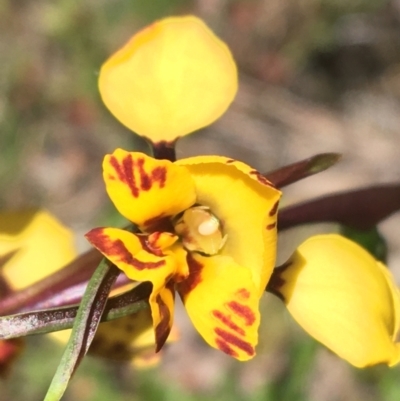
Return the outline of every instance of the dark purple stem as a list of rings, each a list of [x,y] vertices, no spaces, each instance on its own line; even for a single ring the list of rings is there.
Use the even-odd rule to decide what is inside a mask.
[[[42,301],[52,298],[66,289],[70,288],[82,283],[86,284],[92,275],[102,259],[102,255],[97,250],[93,249],[80,256],[62,269],[34,284],[22,290],[10,293],[0,300],[0,315],[5,315],[16,312],[22,309],[28,309]]]
[[[163,142],[155,143],[157,144],[151,143],[151,145],[153,150],[153,154],[154,158],[161,160],[164,159],[164,160],[168,160],[172,162],[176,161],[175,144],[177,142],[169,142],[161,141]]]

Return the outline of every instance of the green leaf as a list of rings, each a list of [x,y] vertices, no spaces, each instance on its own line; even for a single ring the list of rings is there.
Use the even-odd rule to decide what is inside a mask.
[[[84,355],[86,354],[99,324],[112,286],[120,272],[115,266],[110,264],[107,260],[103,259],[97,268],[90,280],[77,313],[70,338],[59,365],[45,397],[44,401],[57,401],[61,399],[73,374],[77,368]]]

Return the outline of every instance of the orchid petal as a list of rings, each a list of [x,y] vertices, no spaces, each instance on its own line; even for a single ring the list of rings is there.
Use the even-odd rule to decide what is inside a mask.
[[[187,17],[167,18],[155,23],[133,36],[128,43],[106,61],[100,70],[99,89],[104,103],[115,117],[130,129],[156,143],[163,141],[172,143],[179,137],[190,133],[212,123],[222,115],[232,101],[237,91],[237,68],[228,47],[214,35],[208,27],[199,19],[192,16]]]
[[[231,256],[237,264],[247,267],[251,271],[253,280],[261,296],[269,279],[275,263],[277,234],[276,230],[277,208],[281,193],[267,180],[260,173],[243,163],[220,156],[200,156],[179,160],[176,164],[185,166],[190,173],[195,183],[198,204],[209,207],[212,212],[220,221],[224,232],[227,236],[226,244],[219,253],[223,255]]]
[[[235,263],[232,258],[225,256],[204,257],[193,253],[188,259],[190,273],[189,278],[178,285],[178,289],[188,314],[194,326],[209,345],[222,351],[231,356],[243,361],[252,358],[255,354],[255,349],[258,339],[258,329],[260,317],[258,309],[259,298],[258,291],[253,282],[250,270]]]
[[[128,152],[118,148],[112,155],[106,155],[103,164],[103,174],[108,194],[116,207],[122,215],[134,223],[145,228],[152,226],[166,217],[175,215],[189,207],[195,202],[194,182],[185,168],[174,164],[166,160],[157,160],[139,152]]]

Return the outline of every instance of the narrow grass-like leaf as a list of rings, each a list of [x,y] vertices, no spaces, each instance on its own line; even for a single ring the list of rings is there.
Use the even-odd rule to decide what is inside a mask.
[[[77,313],[70,338],[59,365],[45,397],[44,401],[57,401],[61,399],[73,374],[77,368],[81,360],[86,353],[92,341],[103,313],[111,288],[117,277],[120,271],[106,260],[104,258],[97,268],[90,280]]]
[[[28,335],[41,334],[72,328],[79,306],[74,304],[73,306],[39,311],[28,312],[15,315],[0,317],[0,340],[9,339]],[[151,292],[151,283],[145,282],[127,292],[109,299],[106,304],[101,321],[110,321],[128,315],[133,314],[149,306],[147,300]]]

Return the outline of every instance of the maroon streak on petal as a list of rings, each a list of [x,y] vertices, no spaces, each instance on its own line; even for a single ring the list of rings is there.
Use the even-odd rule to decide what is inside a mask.
[[[212,310],[212,315],[218,319],[220,321],[226,326],[240,335],[245,335],[245,333],[244,329],[243,329],[233,322],[229,315],[227,315],[222,312],[218,310]]]
[[[359,189],[327,195],[322,197],[284,208],[279,212],[278,225],[278,230],[283,230],[303,224],[322,222],[336,222],[356,229],[365,230],[371,229],[381,221],[400,209],[400,184],[389,184]]]
[[[218,337],[224,341],[225,343],[230,344],[240,349],[250,356],[251,356],[255,354],[255,350],[254,349],[250,343],[244,340],[229,332],[219,328],[215,328],[214,331],[217,335],[218,336],[216,340],[217,341],[218,341]]]
[[[245,288],[240,288],[242,289],[237,290],[235,294],[239,297],[245,300],[249,299],[250,295],[250,294],[249,290]]]
[[[187,261],[189,269],[189,274],[187,278],[179,283],[177,287],[180,294],[183,298],[199,284],[202,280],[201,273],[203,268],[202,264],[194,259],[189,252],[187,255]]]
[[[104,228],[99,228],[91,230],[85,236],[88,240],[93,245],[108,257],[118,257],[117,263],[122,262],[134,267],[136,270],[153,269],[158,268],[165,265],[165,260],[160,260],[156,262],[143,262],[134,257],[131,252],[127,249],[125,245],[120,239],[112,240],[104,232]]]
[[[121,165],[115,156],[110,156],[110,164],[114,169],[120,181],[126,184],[130,188],[132,195],[136,198],[140,195],[140,191],[149,191],[157,182],[159,187],[160,188],[164,188],[167,176],[167,169],[163,166],[156,166],[149,174],[145,169],[145,158],[139,158],[134,161],[132,154],[128,154],[123,159]],[[140,183],[136,182],[135,173],[136,168],[140,179]]]
[[[271,230],[275,228],[276,226],[276,222],[275,222],[273,223],[272,223],[266,226],[267,231],[268,230]]]
[[[251,172],[250,170],[250,175],[254,175],[259,182],[264,185],[269,186],[273,186],[273,185],[266,177],[256,170],[252,170]]]
[[[269,212],[269,216],[271,217],[275,215],[276,215],[276,214],[278,210],[279,204],[279,200],[275,202],[275,203]]]
[[[171,324],[170,326],[171,319],[171,315],[170,311],[168,307],[163,300],[160,295],[157,295],[156,300],[159,310],[160,317],[161,319],[159,324],[155,328],[156,352],[159,352],[165,343],[168,337],[171,330]],[[168,284],[166,288],[174,294],[173,289]]]
[[[227,305],[231,311],[244,320],[246,325],[249,326],[253,324],[255,322],[256,318],[254,313],[251,309],[251,308],[246,305],[241,304],[235,301],[231,301],[227,303]]]
[[[326,153],[322,154],[319,154],[312,157],[289,165],[265,174],[263,175],[278,188],[281,188],[307,177],[323,171],[327,169],[336,163],[340,159],[341,155],[336,153]]]
[[[238,357],[239,355],[227,342],[222,339],[218,337],[215,339],[218,349],[230,356],[234,357]]]
[[[167,173],[167,171],[165,167],[159,166],[152,170],[151,175],[152,182],[158,182],[160,188],[163,188],[165,185]]]
[[[122,160],[122,164],[119,164],[118,159],[114,156],[110,156],[110,163],[116,172],[119,180],[129,186],[132,194],[135,198],[139,196],[139,189],[136,182],[134,174],[134,164],[133,159],[131,154],[129,154]]]
[[[140,185],[142,190],[147,191],[151,188],[152,183],[151,178],[145,171],[144,169],[144,165],[145,161],[144,158],[139,158],[137,161],[137,166],[138,168],[141,181]]]

